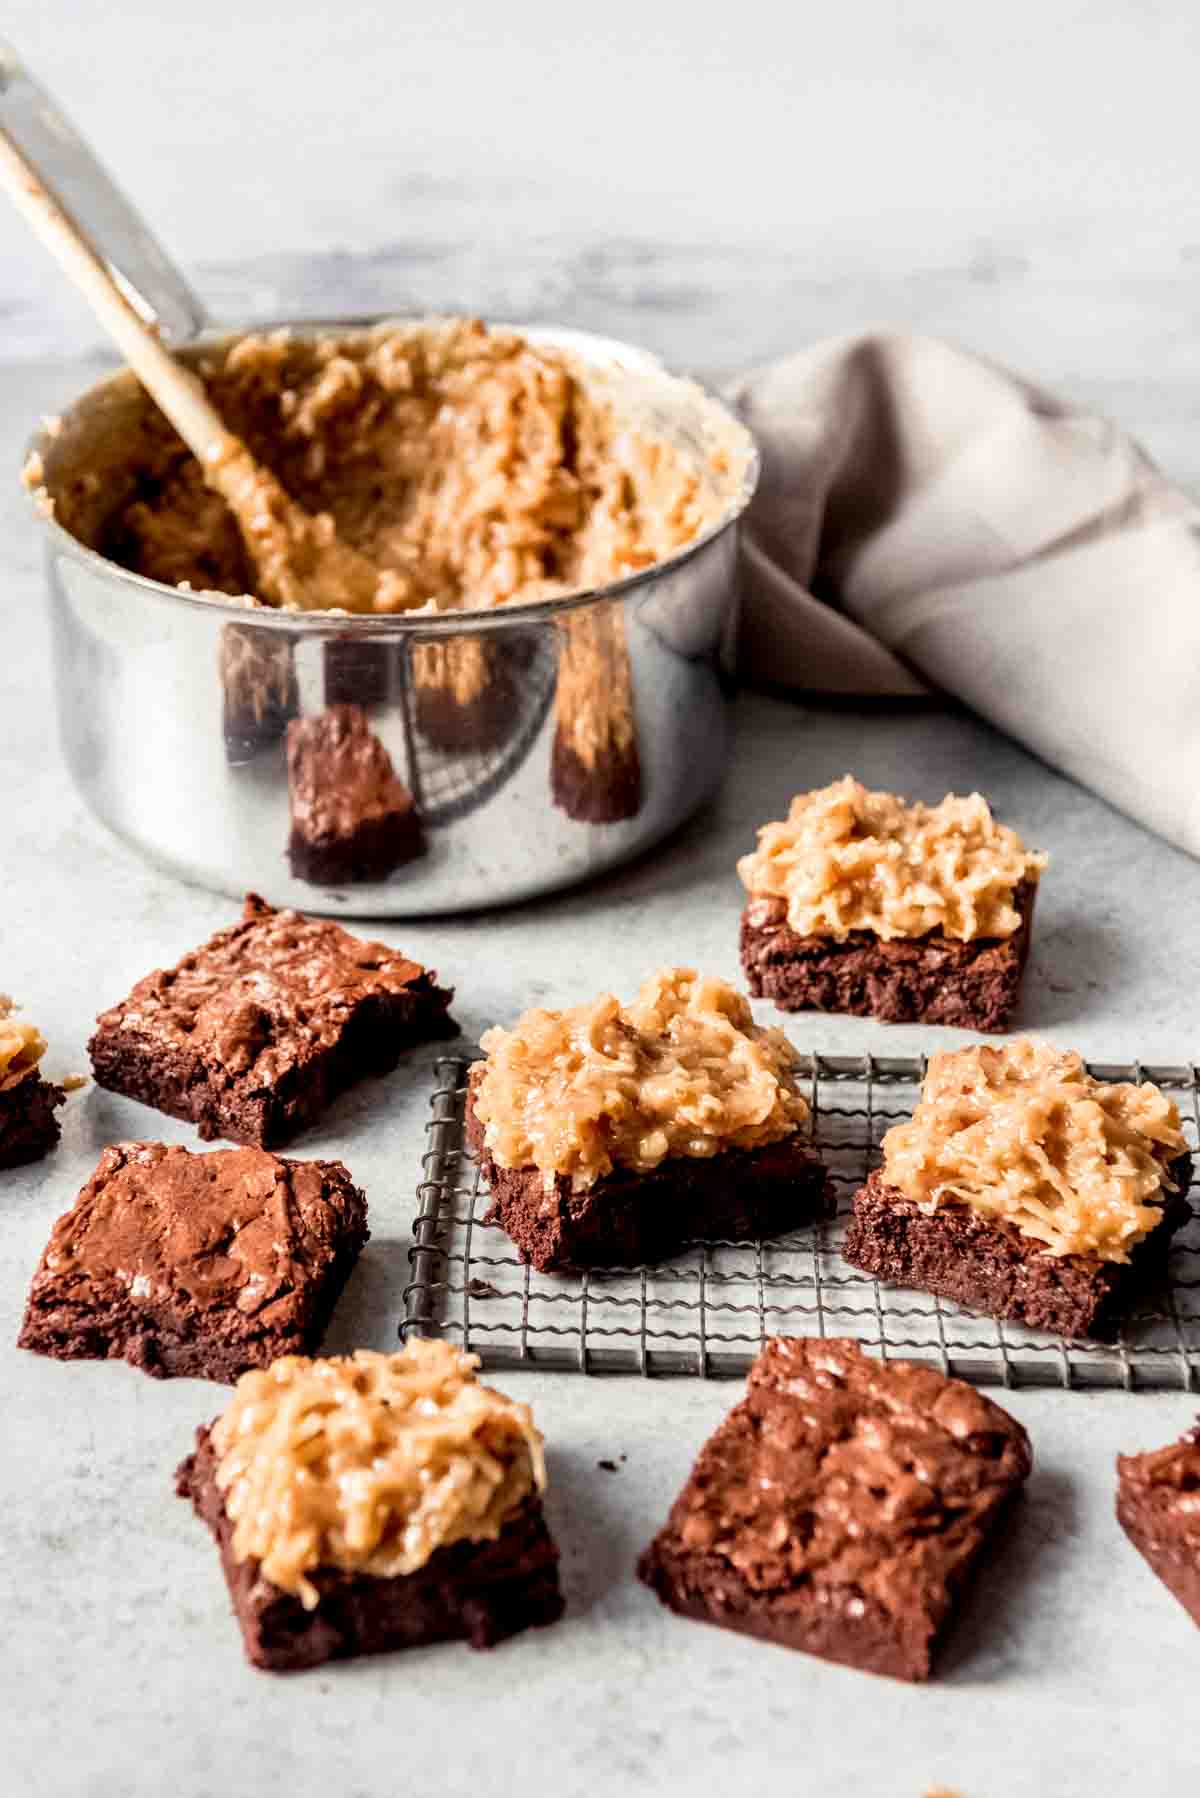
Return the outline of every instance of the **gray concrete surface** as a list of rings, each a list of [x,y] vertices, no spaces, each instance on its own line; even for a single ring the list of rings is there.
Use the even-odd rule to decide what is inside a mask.
[[[104,1142],[138,1133],[190,1141],[188,1129],[92,1087],[70,1099],[62,1148],[38,1168],[4,1175],[0,1206],[0,1514],[5,1519],[0,1569],[0,1790],[17,1798],[201,1798],[282,1792],[297,1798],[382,1798],[409,1789],[441,1795],[691,1794],[704,1785],[841,1798],[915,1798],[938,1780],[973,1798],[1117,1798],[1146,1788],[1171,1798],[1195,1792],[1197,1631],[1124,1543],[1111,1517],[1115,1453],[1173,1437],[1197,1408],[1189,1396],[1020,1392],[1010,1402],[1032,1433],[1039,1465],[1015,1527],[974,1594],[938,1684],[917,1692],[669,1618],[631,1578],[633,1559],[662,1516],[699,1442],[736,1396],[733,1386],[510,1374],[503,1383],[534,1404],[550,1445],[550,1517],[564,1547],[568,1618],[483,1657],[449,1646],[277,1681],[243,1664],[212,1545],[171,1489],[172,1469],[222,1395],[202,1382],[155,1383],[121,1365],[54,1365],[11,1348],[29,1276],[54,1216],[69,1204]],[[821,710],[750,696],[739,702],[737,753],[720,801],[660,852],[589,890],[498,914],[386,926],[377,933],[437,966],[460,990],[456,1013],[469,1035],[535,1001],[563,1003],[609,984],[624,992],[668,954],[735,977],[738,894],[732,861],[794,789],[852,770],[926,797],[978,785],[1051,856],[1021,1023],[1098,1056],[1193,1060],[1200,951],[1200,868],[968,719],[948,712]],[[228,902],[162,878],[102,832],[79,807],[57,759],[34,537],[12,483],[0,483],[0,791],[3,795],[0,985],[24,999],[50,1037],[49,1071],[81,1070],[91,1018],[148,967],[173,958],[231,916]],[[333,1348],[394,1342],[427,1106],[427,1057],[418,1051],[392,1077],[349,1092],[298,1150],[342,1155],[370,1195],[373,1237],[333,1324]],[[69,366],[0,369],[0,469],[13,469],[31,417],[59,405],[80,379]],[[799,1046],[832,1052],[907,1052],[955,1034],[804,1017],[788,1024]],[[1171,398],[1148,388],[1140,403],[1170,430]],[[1190,473],[1182,429],[1177,470]]]

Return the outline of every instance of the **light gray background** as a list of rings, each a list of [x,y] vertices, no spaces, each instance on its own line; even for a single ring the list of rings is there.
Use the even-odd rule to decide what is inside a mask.
[[[717,373],[834,331],[881,320],[952,334],[1117,415],[1183,480],[1200,483],[1194,104],[1200,24],[1166,3],[866,4],[716,9],[616,0],[593,17],[562,6],[239,5],[231,16],[147,0],[114,8],[12,0],[3,26],[92,137],[221,317],[451,305],[595,325],[646,342],[677,364]],[[669,1619],[629,1578],[630,1565],[734,1388],[509,1375],[504,1384],[534,1401],[551,1447],[551,1519],[564,1545],[569,1620],[482,1658],[448,1647],[276,1682],[243,1666],[211,1545],[170,1491],[171,1468],[220,1397],[198,1381],[157,1385],[123,1367],[58,1365],[2,1350],[0,1791],[18,1798],[196,1798],[256,1794],[691,1793],[698,1788],[911,1798],[939,1779],[976,1798],[1195,1793],[1197,1632],[1122,1542],[1111,1517],[1113,1455],[1174,1436],[1196,1409],[1188,1396],[1015,1394],[1039,1459],[1027,1506],[971,1604],[939,1684],[916,1692]],[[1200,869],[986,731],[953,714],[820,712],[746,698],[730,782],[716,807],[662,852],[591,891],[497,915],[381,929],[457,983],[469,1033],[533,1000],[564,1003],[609,983],[625,993],[666,951],[736,976],[734,857],[793,788],[854,771],[918,794],[979,784],[1052,855],[1022,1022],[1097,1056],[1196,1059]],[[78,1069],[94,1011],[229,917],[229,904],[157,877],[104,835],[73,800],[57,760],[34,538],[19,493],[0,480],[1,983],[28,1001],[51,1038],[50,1071]],[[393,1341],[426,1109],[424,1056],[348,1095],[299,1151],[342,1154],[369,1192],[374,1236],[335,1323],[332,1346]],[[15,469],[30,422],[71,396],[96,348],[91,323],[0,211],[0,364],[0,432],[0,469]],[[0,1226],[0,1342],[12,1342],[36,1254],[106,1141],[140,1132],[191,1141],[190,1131],[93,1089],[70,1100],[63,1148],[41,1168],[4,1176]],[[806,1017],[788,1025],[800,1046],[838,1053],[926,1048],[950,1034]]]

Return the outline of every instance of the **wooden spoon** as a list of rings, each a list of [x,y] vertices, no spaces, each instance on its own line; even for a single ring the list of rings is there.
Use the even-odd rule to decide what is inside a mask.
[[[256,461],[245,444],[225,426],[198,378],[172,355],[118,287],[109,270],[61,199],[48,185],[8,131],[0,127],[0,182],[30,225],[55,256],[141,382],[200,463],[206,484],[224,498],[236,521],[255,572],[257,596],[271,604],[296,610],[339,609],[355,612],[395,610],[394,579],[338,538],[330,515],[308,513],[289,496],[272,472]]]

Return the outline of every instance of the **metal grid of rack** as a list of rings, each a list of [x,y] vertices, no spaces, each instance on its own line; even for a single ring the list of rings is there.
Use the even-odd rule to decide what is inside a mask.
[[[1200,1215],[1176,1236],[1164,1287],[1135,1309],[1113,1345],[1071,1341],[973,1314],[931,1295],[886,1287],[842,1261],[839,1249],[854,1192],[875,1164],[884,1131],[911,1112],[925,1070],[916,1059],[808,1057],[803,1063],[815,1139],[838,1193],[836,1216],[821,1226],[759,1243],[695,1242],[663,1266],[542,1275],[521,1263],[505,1233],[484,1221],[489,1198],[462,1132],[468,1058],[461,1053],[438,1060],[401,1334],[444,1335],[480,1355],[485,1365],[708,1377],[743,1374],[767,1337],[778,1334],[854,1335],[872,1352],[930,1362],[978,1384],[1200,1389]],[[1097,1064],[1091,1071],[1102,1080],[1151,1079],[1176,1096],[1192,1146],[1200,1139],[1200,1068]]]

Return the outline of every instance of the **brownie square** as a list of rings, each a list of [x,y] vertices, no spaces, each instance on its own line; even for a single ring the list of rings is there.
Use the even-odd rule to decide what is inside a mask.
[[[871,1360],[853,1341],[776,1338],[768,1343],[750,1371],[747,1394],[706,1443],[665,1525],[639,1559],[638,1577],[679,1615],[709,1622],[860,1669],[913,1681],[928,1678],[936,1646],[1000,1515],[1031,1470],[1030,1444],[1020,1423],[971,1387],[918,1364]]]
[[[835,1201],[828,1176],[810,1141],[798,1133],[754,1149],[728,1149],[709,1158],[671,1156],[649,1173],[617,1168],[579,1192],[565,1175],[556,1175],[550,1192],[538,1167],[501,1168],[485,1145],[483,1128],[468,1092],[466,1137],[477,1155],[493,1201],[484,1221],[501,1225],[524,1261],[543,1272],[595,1267],[632,1267],[672,1257],[692,1239],[756,1240],[806,1226],[832,1214]]]
[[[1200,1626],[1200,1422],[1176,1442],[1162,1449],[1118,1458],[1117,1517],[1129,1540],[1194,1621]]]
[[[1057,1256],[1004,1220],[987,1219],[965,1206],[943,1205],[928,1213],[887,1182],[882,1170],[875,1170],[857,1194],[842,1251],[846,1261],[885,1282],[934,1293],[980,1312],[1071,1337],[1111,1338],[1135,1298],[1162,1276],[1172,1236],[1191,1216],[1185,1194],[1191,1178],[1191,1156],[1177,1157],[1166,1170],[1177,1189],[1164,1203],[1162,1221],[1136,1244],[1126,1264],[1080,1254]]]
[[[65,1102],[65,1088],[46,1081],[35,1066],[9,1082],[0,1082],[0,1169],[16,1167],[43,1158],[57,1143],[62,1132],[54,1111]]]
[[[340,1090],[365,1075],[388,1072],[408,1046],[454,1032],[446,1014],[453,992],[438,986],[434,974],[382,944],[356,938],[334,923],[272,908],[251,893],[240,923],[218,933],[169,970],[157,970],[137,983],[126,1000],[101,1014],[88,1048],[99,1084],[196,1124],[202,1138],[226,1137],[266,1147],[277,1146],[314,1120]]]
[[[157,1143],[129,1142],[108,1147],[71,1210],[57,1220],[34,1277],[17,1345],[60,1359],[122,1358],[156,1377],[184,1375],[231,1382],[248,1368],[265,1366],[282,1354],[310,1352],[318,1346],[334,1305],[369,1235],[365,1199],[341,1163],[284,1160],[252,1147],[199,1153]]]
[[[297,879],[328,886],[380,880],[426,850],[422,827],[411,792],[397,779],[387,748],[369,728],[365,712],[356,705],[337,705],[314,717],[291,722],[286,733],[291,823],[288,854],[292,873]]]
[[[939,929],[912,939],[882,939],[870,931],[854,930],[842,941],[827,936],[798,934],[787,925],[787,903],[781,898],[751,898],[743,910],[740,935],[741,961],[751,993],[789,1011],[812,1010],[875,1017],[884,1021],[951,1025],[986,1032],[1003,1031],[1014,1009],[1029,950],[1037,882],[1026,880],[1017,886],[1013,900],[1022,922],[1011,937],[963,941],[945,937]]]

